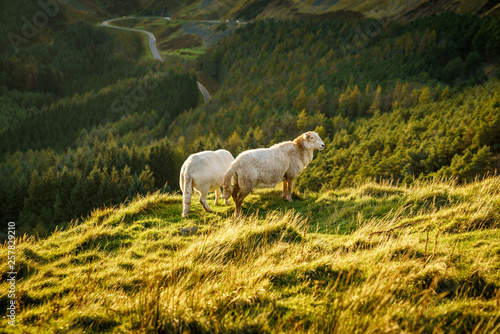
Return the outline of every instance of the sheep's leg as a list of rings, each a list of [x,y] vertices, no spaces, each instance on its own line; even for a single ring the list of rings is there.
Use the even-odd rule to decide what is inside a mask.
[[[216,193],[216,198],[217,204],[215,205],[218,205],[218,199],[222,193],[220,190],[220,188],[217,188]],[[229,206],[230,204],[229,198],[225,198],[224,201],[226,206]],[[219,197],[217,194],[218,191]]]
[[[219,204],[219,198],[221,198],[222,192],[221,193],[220,188],[217,188],[215,191],[215,197],[216,195],[215,201],[215,205],[218,206]],[[229,206],[230,204],[229,200],[227,197],[225,200],[224,198],[225,205]]]
[[[233,189],[231,196],[232,196],[234,202],[236,203],[237,197],[237,196],[239,189],[240,189],[238,184],[234,184]]]
[[[212,211],[209,206],[207,200],[207,196],[209,191],[209,187],[207,186],[208,187],[203,187],[203,188],[198,190],[198,191],[200,195],[200,203],[205,211],[211,213]]]
[[[287,196],[288,188],[288,183],[285,179],[282,183],[283,187],[282,192],[282,199],[286,200]]]
[[[289,178],[284,182],[287,182],[287,187],[285,197],[284,199],[290,202],[294,201],[292,199],[291,193],[293,184],[293,178]]]
[[[219,205],[219,198],[221,194],[220,187],[217,187],[215,190],[215,200],[214,205],[217,206]]]
[[[245,197],[250,193],[252,189],[241,189],[237,196],[236,200],[235,201],[235,211],[234,216],[237,217],[241,216],[242,210],[242,203]]]
[[[241,213],[241,204],[242,203],[238,204],[238,192],[240,189],[238,183],[234,184],[232,193],[231,195],[233,199],[235,205],[235,209],[234,216],[237,217],[238,215],[238,209]]]
[[[182,199],[183,205],[183,211],[182,216],[183,218],[187,218],[190,210],[191,205],[192,187],[193,186],[189,185],[188,186],[184,188]]]

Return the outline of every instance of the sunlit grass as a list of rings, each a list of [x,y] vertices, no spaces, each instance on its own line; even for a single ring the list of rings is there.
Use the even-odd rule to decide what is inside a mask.
[[[258,190],[244,200],[242,218],[232,218],[233,207],[213,205],[213,195],[208,197],[213,213],[204,212],[195,195],[189,220],[181,218],[181,196],[157,193],[135,199],[126,205],[96,210],[91,216],[43,239],[19,238],[16,253],[17,276],[16,295],[19,306],[15,328],[7,326],[7,319],[3,317],[1,326],[8,332],[84,332],[237,333],[325,332],[340,333],[398,332],[421,333],[492,333],[500,329],[500,219],[500,177],[493,177],[460,186],[453,180],[421,181],[409,186],[397,186],[386,183],[368,182],[359,186],[320,193],[295,193],[291,204],[280,199],[280,189]],[[4,276],[0,306],[6,309],[8,301]],[[6,264],[2,263],[2,273],[7,273]]]

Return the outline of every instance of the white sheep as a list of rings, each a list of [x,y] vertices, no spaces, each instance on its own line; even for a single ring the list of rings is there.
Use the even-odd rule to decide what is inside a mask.
[[[312,161],[314,149],[322,150],[325,146],[319,135],[315,132],[307,132],[298,137],[293,141],[288,141],[277,144],[269,148],[254,149],[246,151],[237,156],[231,166],[224,175],[223,192],[222,198],[226,199],[232,196],[235,204],[235,216],[241,215],[242,200],[255,188],[273,187],[280,182],[283,181],[283,187],[282,198],[288,201],[292,201],[291,192],[293,184],[293,179]]]
[[[183,194],[182,200],[183,202],[183,209],[182,218],[187,217],[190,210],[191,205],[192,187],[200,194],[200,203],[206,212],[212,212],[207,202],[207,196],[210,191],[215,191],[216,196],[214,205],[218,205],[220,193],[220,187],[222,184],[224,174],[234,160],[234,158],[231,153],[225,150],[219,150],[215,151],[205,151],[190,155],[182,166],[180,174],[180,187]],[[225,201],[226,205],[230,204],[226,197]]]

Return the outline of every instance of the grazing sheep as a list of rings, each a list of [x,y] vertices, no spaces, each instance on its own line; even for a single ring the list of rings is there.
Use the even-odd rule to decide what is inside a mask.
[[[222,198],[227,199],[231,194],[235,204],[235,217],[241,214],[242,201],[254,188],[273,187],[281,181],[283,182],[283,189],[282,198],[288,201],[292,201],[291,192],[293,184],[293,179],[313,160],[313,149],[323,150],[325,146],[319,135],[315,132],[307,132],[298,137],[293,141],[288,141],[277,144],[269,148],[265,148],[249,150],[242,153],[235,159],[231,166],[224,175],[223,193]],[[232,189],[231,183],[234,184]]]
[[[212,212],[207,202],[206,198],[209,192],[215,190],[216,197],[215,200],[215,205],[218,205],[219,197],[224,174],[231,164],[234,159],[230,152],[223,150],[214,151],[205,151],[190,155],[181,168],[180,177],[180,185],[183,195],[182,199],[183,203],[183,210],[182,217],[186,218],[190,210],[191,203],[192,187],[200,194],[200,202],[205,211]],[[231,204],[225,198],[226,205]]]

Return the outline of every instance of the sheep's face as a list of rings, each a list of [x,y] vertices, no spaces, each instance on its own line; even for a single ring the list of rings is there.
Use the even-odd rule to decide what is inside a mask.
[[[310,131],[303,134],[304,142],[306,148],[309,149],[317,149],[322,150],[325,148],[325,144],[316,132],[315,132]]]

